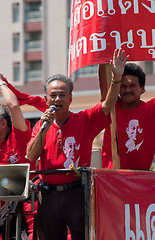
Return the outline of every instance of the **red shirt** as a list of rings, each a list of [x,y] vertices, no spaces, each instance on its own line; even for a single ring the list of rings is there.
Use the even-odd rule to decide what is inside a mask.
[[[120,159],[120,166],[122,169],[143,170],[149,170],[152,163],[155,151],[155,98],[146,103],[142,101],[138,107],[134,109],[128,110],[121,107],[121,102],[119,98],[117,102],[116,107],[117,132],[118,134],[118,143]],[[107,168],[112,168],[111,140],[110,127],[105,130],[102,153],[102,167]]]
[[[35,162],[32,162],[30,161],[25,157],[26,153],[26,147],[31,137],[31,126],[29,121],[25,120],[27,125],[27,131],[21,131],[17,129],[12,126],[12,130],[9,134],[6,140],[5,138],[0,144],[0,165],[8,164],[12,164],[29,163],[30,165],[30,170],[35,170]],[[30,175],[30,179],[31,179],[36,175]]]
[[[0,144],[0,165],[13,164],[29,163],[30,165],[31,170],[35,170],[35,163],[31,163],[26,157],[25,159],[26,151],[26,146],[31,137],[31,129],[30,122],[26,120],[27,127],[27,131],[21,131],[17,129],[12,126],[12,130],[9,134],[6,140],[5,138]],[[34,176],[30,177],[31,178]]]
[[[69,164],[73,164],[77,167],[90,167],[91,157],[92,143],[94,139],[99,133],[101,130],[110,125],[110,116],[105,116],[105,115],[102,109],[102,103],[100,103],[92,108],[78,113],[74,113],[70,112],[70,118],[60,129],[57,125],[53,123],[50,127],[46,135],[43,149],[43,153],[41,157],[40,163],[41,163],[40,169],[60,169],[69,168]],[[72,182],[78,180],[74,173],[66,174],[54,174],[46,175],[44,180],[49,183],[54,184],[59,184]],[[32,139],[36,136],[42,124],[40,119],[33,128]]]
[[[5,138],[0,144],[0,164],[8,164],[21,163],[25,163],[29,161],[25,158],[26,152],[26,145],[29,140],[30,140],[31,136],[31,129],[30,124],[27,120],[26,123],[28,128],[27,131],[21,131],[13,127],[12,126],[12,130],[9,134],[6,140]]]

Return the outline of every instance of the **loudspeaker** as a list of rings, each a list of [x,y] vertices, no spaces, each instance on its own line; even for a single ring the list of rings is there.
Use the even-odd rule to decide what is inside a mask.
[[[0,200],[9,201],[24,200],[28,198],[29,190],[29,180],[30,168],[30,164],[11,164],[7,165],[0,165]]]

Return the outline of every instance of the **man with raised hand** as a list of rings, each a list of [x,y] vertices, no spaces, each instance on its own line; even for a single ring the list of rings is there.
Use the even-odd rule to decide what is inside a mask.
[[[120,169],[143,170],[149,170],[151,166],[154,157],[155,151],[155,98],[154,98],[147,102],[141,101],[141,96],[145,90],[145,86],[146,76],[141,67],[134,63],[126,63],[124,71],[121,80],[120,92],[115,108],[116,112],[117,132],[118,148],[120,160]],[[102,168],[113,168],[112,158],[111,143],[111,137],[110,126],[105,129],[102,151]],[[100,64],[99,71],[99,76],[101,92],[102,100],[104,100],[106,95],[105,88],[106,90],[105,70],[105,66]]]

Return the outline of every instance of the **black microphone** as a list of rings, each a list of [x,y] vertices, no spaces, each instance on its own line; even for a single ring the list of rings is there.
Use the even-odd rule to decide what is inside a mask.
[[[41,133],[42,133],[49,122],[45,120],[42,125],[41,128]],[[56,106],[52,105],[48,108],[53,112],[57,111],[56,110]]]

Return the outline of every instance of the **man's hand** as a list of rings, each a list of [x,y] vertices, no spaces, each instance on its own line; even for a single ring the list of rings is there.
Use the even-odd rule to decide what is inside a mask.
[[[114,75],[114,80],[116,81],[120,81],[123,73],[124,71],[124,69],[127,59],[128,61],[129,55],[128,56],[124,58],[125,51],[120,48],[119,50],[117,49],[115,49],[113,57],[113,62],[111,59],[110,63],[112,68],[112,71]]]
[[[50,110],[51,109],[47,109],[43,114],[41,117],[42,124],[44,121],[48,121],[51,125],[53,123],[55,115],[55,112]]]

